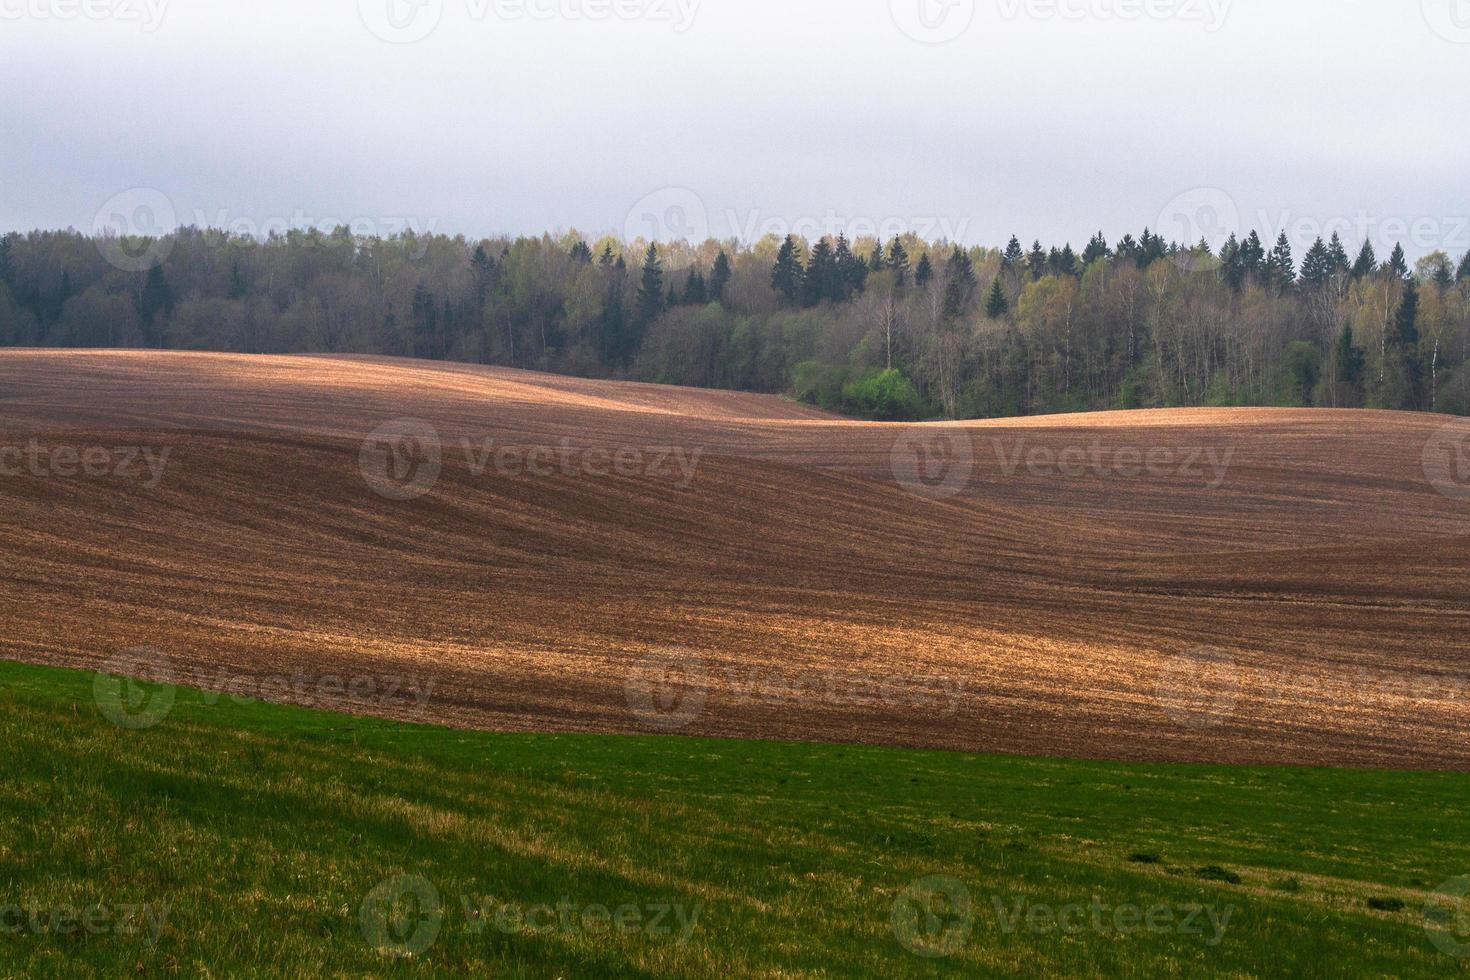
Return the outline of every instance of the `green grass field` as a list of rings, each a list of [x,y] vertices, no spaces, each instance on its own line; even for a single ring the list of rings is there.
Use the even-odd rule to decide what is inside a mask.
[[[1151,976],[1439,976],[1470,973],[1470,930],[1462,909],[1433,893],[1470,869],[1470,779],[1447,774],[1123,765],[816,745],[465,733],[180,692],[170,713],[154,727],[130,731],[102,717],[92,674],[0,664],[3,777],[0,781],[0,975],[289,976],[421,975],[460,973],[513,977],[1074,975]]]

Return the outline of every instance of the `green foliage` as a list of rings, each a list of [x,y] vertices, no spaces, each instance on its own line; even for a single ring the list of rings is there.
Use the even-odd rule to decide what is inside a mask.
[[[926,414],[924,401],[910,381],[897,369],[874,370],[842,386],[842,399],[844,406],[850,413],[862,418],[881,420],[914,420]]]

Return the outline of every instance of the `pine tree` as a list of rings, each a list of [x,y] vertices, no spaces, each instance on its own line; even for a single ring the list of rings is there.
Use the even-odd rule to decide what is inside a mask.
[[[1419,294],[1417,282],[1410,276],[1405,280],[1402,300],[1396,313],[1386,352],[1391,366],[1387,379],[1388,389],[1383,393],[1390,407],[1412,410],[1420,405],[1419,392],[1422,372],[1418,350],[1419,336],[1417,321],[1419,306]],[[1391,262],[1385,268],[1392,268]]]
[[[1084,267],[1089,266],[1099,259],[1111,257],[1111,251],[1102,232],[1098,231],[1096,235],[1090,240],[1083,253],[1082,260]]]
[[[630,354],[638,347],[644,331],[664,310],[666,299],[663,288],[663,272],[656,245],[649,243],[641,271],[640,284],[636,294],[637,315],[634,334],[630,339],[630,346],[626,353]]]
[[[1245,272],[1241,257],[1241,250],[1236,235],[1232,232],[1222,247],[1219,257],[1223,279],[1232,289],[1239,290],[1243,285],[1245,277]]]
[[[867,275],[867,265],[861,258],[855,255],[845,234],[839,234],[835,255],[840,285],[840,300],[833,301],[844,301],[853,295],[863,291]]]
[[[1436,263],[1432,278],[1441,293],[1454,284],[1454,273],[1451,267],[1449,260],[1446,256],[1441,255]]]
[[[724,250],[721,250],[715,259],[708,282],[708,297],[711,301],[723,302],[725,290],[731,278],[731,268],[729,260]]]
[[[570,250],[570,257],[574,260],[582,264],[590,264],[592,260],[592,254],[589,246],[583,241],[579,239],[575,242]]]
[[[998,276],[993,281],[991,289],[986,300],[985,309],[986,316],[992,319],[1000,319],[1008,310],[1008,304]]]
[[[1069,243],[1065,243],[1059,256],[1058,269],[1061,275],[1076,276],[1080,274],[1076,256]]]
[[[772,273],[771,280],[772,288],[781,293],[788,304],[795,304],[801,296],[803,280],[803,272],[794,236],[787,235],[781,246]]]
[[[605,269],[611,267],[614,262],[614,255],[611,243],[607,243],[599,259],[599,266]],[[477,259],[484,255],[483,245],[477,249],[476,253]]]
[[[1377,271],[1378,266],[1375,252],[1370,239],[1366,239],[1351,270],[1351,276],[1355,281],[1372,275]]]
[[[1240,247],[1239,258],[1240,267],[1245,275],[1254,276],[1258,279],[1264,276],[1266,269],[1266,251],[1257,232],[1252,230]]]
[[[1130,261],[1141,265],[1142,251],[1137,242],[1130,233],[1126,233],[1116,246],[1115,253],[1118,262]]]
[[[933,276],[933,266],[928,253],[926,251],[921,257],[919,262],[914,271],[914,281],[917,286],[922,287],[932,280]]]
[[[1470,252],[1467,252],[1459,266],[1456,275],[1456,281],[1459,282],[1470,279]]]
[[[884,254],[884,247],[880,239],[875,244],[873,251],[868,261],[868,270],[871,272],[877,272],[887,268],[887,261]]]
[[[1033,280],[1039,280],[1046,274],[1047,262],[1047,254],[1043,249],[1039,240],[1035,240],[1028,256],[1029,271]]]

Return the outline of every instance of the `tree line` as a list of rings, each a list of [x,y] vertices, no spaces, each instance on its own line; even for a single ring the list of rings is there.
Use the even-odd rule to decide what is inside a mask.
[[[1002,250],[926,242],[911,235],[880,241],[835,238],[656,244],[565,234],[477,240],[409,232],[382,238],[303,228],[258,239],[190,226],[151,240],[88,236],[75,231],[37,231],[0,237],[0,345],[158,348],[273,353],[373,353],[493,364],[570,374],[788,394],[823,407],[872,418],[988,417],[1102,409],[1206,405],[1361,406],[1470,414],[1470,260],[1435,252],[1410,267],[1400,246],[1382,260],[1368,241],[1350,254],[1338,236],[1316,241],[1297,264],[1284,233],[1269,248],[1256,232],[1212,247],[1169,242],[1148,230],[1110,244],[1100,232],[1080,251],[1011,239]]]

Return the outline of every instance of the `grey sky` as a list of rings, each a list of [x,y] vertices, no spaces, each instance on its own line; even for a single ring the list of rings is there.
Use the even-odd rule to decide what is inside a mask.
[[[0,0],[0,228],[92,227],[100,209],[126,214],[140,187],[167,200],[177,221],[256,228],[339,219],[391,232],[400,222],[471,235],[563,229],[755,235],[767,230],[893,230],[898,224],[979,244],[1002,245],[1010,234],[1079,246],[1098,227],[1112,240],[1151,224],[1171,237],[1215,236],[1230,226],[1289,231],[1299,246],[1329,220],[1349,238],[1403,239],[1412,257],[1442,246],[1458,255],[1470,246],[1470,0],[703,0],[518,0],[341,0]]]

